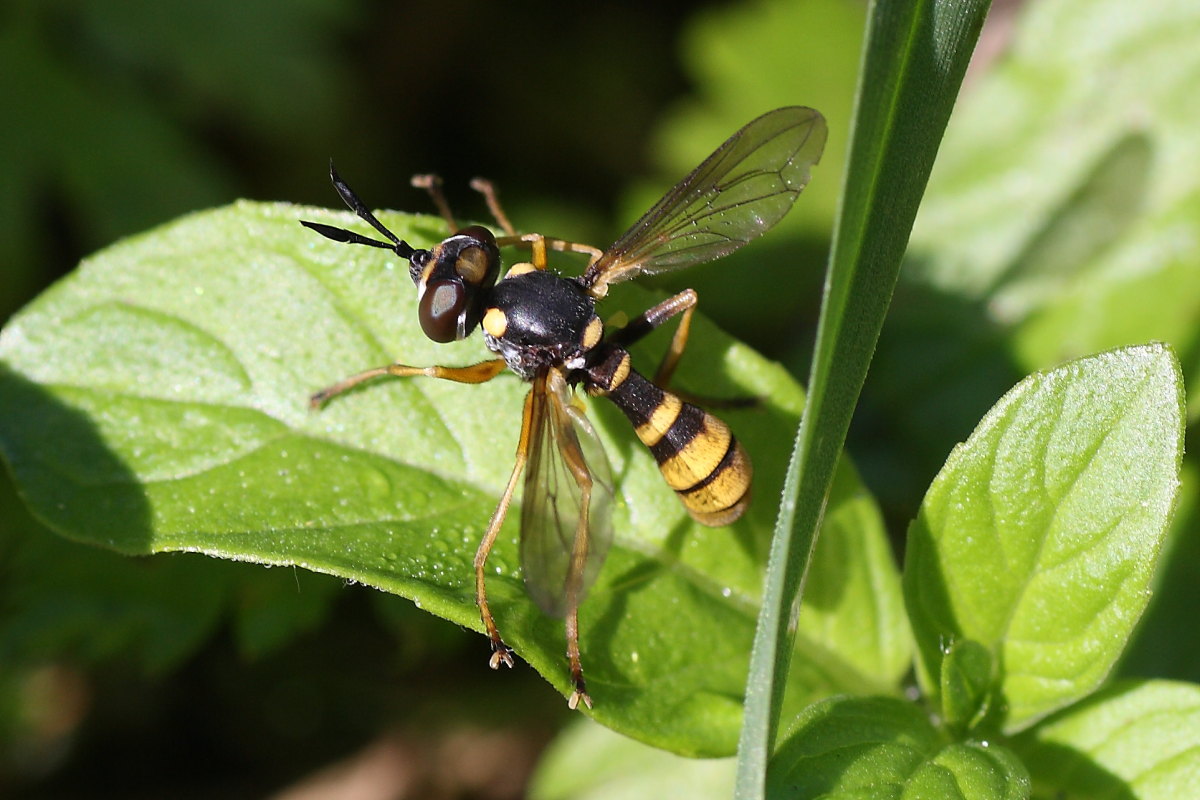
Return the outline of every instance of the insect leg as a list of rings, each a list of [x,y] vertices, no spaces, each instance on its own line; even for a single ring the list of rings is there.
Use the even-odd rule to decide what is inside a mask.
[[[654,306],[632,320],[613,335],[611,341],[624,348],[639,340],[674,316],[682,314],[679,325],[673,335],[669,346],[654,376],[653,383],[661,388],[667,388],[686,347],[690,332],[690,327],[698,297],[693,289],[687,289]],[[715,398],[693,394],[679,389],[671,389],[671,391],[686,402],[711,408],[744,408],[758,405],[759,399],[753,397]]]
[[[497,240],[499,246],[528,245],[533,252],[532,260],[537,269],[544,269],[546,265],[546,248],[562,252],[572,252],[589,254],[590,262],[599,258],[603,251],[593,246],[549,237],[539,234],[518,234],[500,203],[495,185],[489,180],[477,177],[471,180],[470,187],[483,195],[489,211],[506,234]]]
[[[632,320],[612,337],[612,342],[624,348],[639,340],[674,316],[682,314],[680,323],[672,337],[671,343],[655,374],[654,383],[661,387],[668,383],[685,349],[690,331],[690,324],[698,298],[694,290],[687,289],[650,308]]]
[[[569,252],[587,254],[589,257],[589,264],[595,261],[603,254],[602,250],[591,245],[559,239],[546,237],[546,243],[549,248],[559,252]]]
[[[411,186],[423,189],[429,193],[439,213],[447,223],[451,232],[457,232],[459,228],[442,191],[442,180],[439,176],[432,174],[419,174],[411,177]]]
[[[592,701],[586,690],[582,667],[579,644],[578,610],[581,598],[585,566],[587,562],[590,544],[590,527],[589,514],[593,484],[592,476],[576,438],[569,434],[571,424],[557,394],[550,395],[556,422],[561,429],[558,438],[561,454],[580,490],[579,513],[565,585],[566,591],[566,625],[567,653],[573,685],[573,690],[567,705],[574,710],[582,701],[588,708],[592,708]]]
[[[482,194],[490,212],[506,235],[496,239],[499,247],[512,246],[529,247],[531,251],[531,263],[534,269],[543,270],[548,266],[547,248],[562,252],[571,252],[589,254],[589,264],[598,259],[603,251],[593,246],[554,238],[550,238],[538,233],[518,234],[500,203],[495,185],[489,180],[477,177],[471,180],[471,188]]]
[[[597,260],[604,253],[599,248],[586,244],[549,237],[539,234],[513,235],[497,238],[497,245],[501,247],[511,246],[531,248],[532,254],[531,259],[536,269],[544,269],[547,263],[546,252],[550,250],[585,254],[589,256],[589,264]]]
[[[581,701],[588,707],[592,709],[592,701],[587,692],[582,667],[579,644],[579,631],[578,614],[583,573],[589,549],[589,507],[591,499],[592,481],[585,468],[582,475],[572,467],[581,490],[579,519],[574,542],[567,582],[567,611],[565,629],[567,644],[567,655],[572,677],[573,690],[567,704],[573,711]],[[567,459],[570,464],[574,459]]]
[[[508,236],[513,237],[518,236],[514,227],[500,204],[495,186],[491,181],[477,176],[470,181],[471,188],[483,195],[488,208],[493,217]]]
[[[514,466],[508,482],[475,555],[474,562],[476,581],[476,602],[493,651],[489,664],[492,669],[498,669],[501,663],[511,668],[513,664],[512,650],[501,639],[486,599],[485,572],[486,562],[506,515],[513,494],[526,464],[534,413],[534,391],[532,388],[525,398],[521,431],[516,451]]]
[[[387,375],[398,377],[423,376],[473,384],[486,382],[497,376],[506,366],[504,359],[498,358],[463,367],[450,367],[440,366],[416,367],[400,364],[392,364],[371,369],[355,374],[313,394],[310,398],[310,408],[319,408],[332,398],[368,380]]]
[[[548,264],[546,241],[546,237],[541,234],[534,233],[521,236],[520,241],[529,244],[531,251],[531,261],[535,269],[540,270],[545,270]]]
[[[587,692],[582,670],[579,647],[578,602],[574,602],[571,606],[566,618],[565,628],[568,647],[567,653],[572,675],[573,690],[568,702],[568,707],[574,711],[582,701],[589,709],[594,706]],[[586,511],[580,512],[586,515]]]

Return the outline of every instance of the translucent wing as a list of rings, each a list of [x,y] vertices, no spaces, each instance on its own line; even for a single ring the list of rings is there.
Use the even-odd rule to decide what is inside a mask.
[[[583,281],[597,297],[605,294],[607,285],[645,274],[655,274],[713,260],[734,251],[775,225],[788,211],[810,178],[810,167],[819,161],[827,135],[826,122],[820,113],[807,107],[785,107],[766,113],[739,130],[650,209],[585,272]]]
[[[583,412],[570,404],[570,395],[561,374],[552,370],[548,379],[534,381],[531,435],[521,520],[521,560],[526,586],[532,598],[547,613],[563,617],[573,604],[577,606],[596,577],[612,539],[611,509],[613,484],[610,465],[598,437]],[[590,478],[589,500],[583,515],[585,490],[579,480]]]

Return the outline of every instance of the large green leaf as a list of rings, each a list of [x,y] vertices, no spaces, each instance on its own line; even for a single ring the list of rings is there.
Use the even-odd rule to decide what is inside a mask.
[[[810,707],[799,718],[773,758],[766,796],[773,798],[821,797],[833,800],[1021,800],[1029,797],[1030,781],[1024,766],[1006,748],[984,742],[949,742],[931,723],[925,712],[915,705],[896,698],[835,698]]]
[[[478,628],[471,563],[479,537],[511,468],[524,387],[513,375],[476,387],[424,379],[384,381],[338,398],[319,413],[308,409],[309,393],[350,373],[399,358],[413,364],[468,363],[488,355],[478,340],[438,346],[423,337],[412,314],[414,294],[405,266],[385,253],[333,244],[299,228],[299,216],[352,226],[350,216],[290,206],[243,204],[188,217],[98,254],[14,319],[0,336],[0,447],[26,500],[44,523],[72,538],[131,554],[183,550],[267,564],[292,564],[381,587],[461,625]],[[761,396],[762,406],[725,415],[755,460],[757,504],[732,529],[702,529],[691,522],[619,412],[603,402],[588,403],[619,480],[615,547],[581,614],[585,663],[597,719],[639,738],[686,753],[728,754],[736,739],[766,543],[802,394],[785,372],[698,319],[677,383],[705,394]],[[831,544],[849,555],[838,571],[846,583],[807,615],[792,685],[796,706],[835,690],[893,687],[908,650],[899,608],[898,581],[874,506],[848,468],[837,483],[830,511]],[[543,616],[524,595],[517,560],[517,514],[512,514],[492,557],[489,591],[501,630],[519,654],[561,689],[567,686],[561,621]],[[387,215],[388,224],[416,245],[439,239],[440,221]],[[653,298],[636,287],[622,287],[604,310],[643,309]],[[637,360],[650,365],[654,336]]]
[[[1017,729],[1091,693],[1110,673],[1148,600],[1150,582],[1178,489],[1183,430],[1182,383],[1175,357],[1166,346],[1149,344],[1089,357],[1022,381],[991,410],[969,440],[955,450],[933,483],[910,530],[904,579],[910,617],[917,641],[921,682],[959,721],[968,722],[963,700],[974,695],[981,715],[993,712],[1007,729]],[[990,684],[995,697],[978,689]]]
[[[1161,681],[1125,682],[1107,689],[1025,733],[1013,745],[1025,761],[1041,796],[1060,798],[1137,798],[1141,800],[1171,800],[1194,796],[1200,783],[1200,689],[1196,685]]]

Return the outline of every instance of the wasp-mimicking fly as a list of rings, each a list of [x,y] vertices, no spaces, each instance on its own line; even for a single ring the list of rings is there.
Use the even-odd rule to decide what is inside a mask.
[[[308,220],[301,223],[332,240],[387,249],[409,262],[409,273],[417,288],[419,323],[428,337],[440,343],[462,339],[482,325],[486,347],[499,357],[464,367],[387,365],[356,374],[311,396],[313,408],[365,381],[381,376],[426,376],[466,383],[488,382],[507,367],[529,383],[513,469],[474,558],[477,605],[492,648],[490,666],[513,665],[512,651],[502,640],[488,606],[484,568],[521,476],[525,475],[520,528],[520,560],[528,592],[545,612],[566,617],[567,655],[574,689],[568,705],[593,704],[586,690],[580,656],[578,609],[606,554],[612,537],[611,506],[614,490],[610,465],[593,427],[572,399],[573,386],[609,399],[626,415],[690,515],[703,525],[722,526],[739,519],[749,503],[752,468],[749,457],[725,423],[665,388],[685,348],[698,295],[689,288],[659,303],[614,332],[606,333],[594,307],[613,283],[676,270],[725,256],[772,227],[789,211],[822,153],[827,127],[821,114],[806,107],[786,107],[764,114],[738,131],[660,200],[607,250],[535,234],[517,235],[487,181],[473,181],[505,235],[497,236],[481,225],[458,229],[434,176],[418,176],[413,183],[428,189],[454,234],[429,250],[413,248],[382,225],[330,165],[333,184],[348,207],[387,239],[383,241]],[[677,314],[681,320],[652,381],[631,368],[629,346]],[[583,252],[591,258],[581,277],[563,277],[547,269],[547,250]],[[528,247],[531,261],[514,264],[500,281],[500,247]]]

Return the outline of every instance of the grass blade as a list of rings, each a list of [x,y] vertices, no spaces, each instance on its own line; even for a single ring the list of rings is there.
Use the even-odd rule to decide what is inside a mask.
[[[888,307],[915,214],[989,3],[985,0],[926,0],[914,3],[879,0],[870,9],[848,161],[810,379],[807,405],[797,436],[775,531],[751,662],[739,754],[737,798],[764,796],[768,761],[774,745],[794,632],[793,610],[803,583],[830,482]]]

